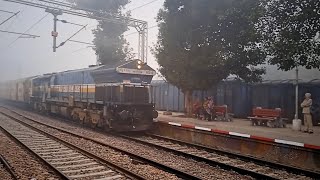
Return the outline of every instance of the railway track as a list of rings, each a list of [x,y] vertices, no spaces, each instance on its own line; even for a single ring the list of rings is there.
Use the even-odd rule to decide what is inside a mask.
[[[102,180],[121,179],[144,179],[144,178],[120,167],[113,168],[116,166],[88,152],[86,152],[79,148],[71,145],[48,134],[38,129],[32,127],[10,116],[6,115],[9,119],[1,119],[0,124],[2,130],[13,139],[18,142],[55,171],[62,179],[98,179]]]
[[[17,180],[18,179],[14,172],[12,168],[3,156],[0,153],[0,169],[6,169],[4,170],[7,172],[1,172],[4,173],[8,173],[8,175],[6,176],[10,175],[13,180]],[[5,175],[0,173],[0,178],[2,174],[4,177]],[[8,177],[6,177],[8,178],[10,177]],[[3,170],[0,170],[1,171]]]
[[[126,154],[131,157],[133,161],[135,161],[139,163],[149,164],[165,171],[174,174],[178,177],[184,179],[202,179],[198,177],[187,172],[184,172],[175,168],[155,161],[141,156],[125,150],[112,146],[109,144],[103,143],[93,139],[74,133],[71,132],[57,127],[49,125],[27,117],[12,110],[7,109],[6,107],[2,107],[17,115],[34,123],[35,123],[54,129],[70,135],[84,139],[95,143],[100,145],[105,146],[120,152],[124,154]],[[9,114],[4,112],[0,112],[2,114],[28,127],[34,129],[42,134],[45,134],[52,137],[52,138],[56,139],[58,138],[54,137],[47,133],[27,123],[20,119],[14,117]],[[61,141],[69,146],[72,146],[80,151],[84,151],[63,140],[59,139],[57,140]],[[141,177],[140,177],[136,177],[132,179],[145,179]],[[90,155],[94,156],[93,154]],[[97,158],[99,157],[94,157]]]
[[[202,146],[181,141],[169,138],[151,134],[144,133],[143,135],[136,136],[120,135],[118,136],[134,141],[161,149],[178,154],[201,161],[205,162],[212,165],[218,165],[223,168],[233,170],[240,173],[249,175],[256,178],[261,179],[305,179],[306,177],[311,178],[320,178],[320,173],[318,172],[303,170],[293,167],[275,163],[271,162],[268,162],[250,157],[240,155],[222,151],[223,150],[217,150]]]
[[[306,179],[310,178],[319,177],[319,173],[309,172],[297,169],[295,172],[289,171],[285,171],[287,170],[285,166],[279,166],[274,163],[274,167],[270,166],[270,162],[268,163],[261,160],[258,162],[253,159],[248,159],[239,155],[236,157],[229,157],[216,152],[212,149],[175,140],[153,135],[137,136],[136,137],[119,135],[126,139],[150,146],[190,158],[199,161],[204,162],[213,166],[218,166],[226,170],[230,170],[259,179]],[[41,124],[57,130],[90,140],[103,145],[109,146],[108,144],[102,143],[93,139],[69,132],[68,130],[63,129],[42,123],[27,117],[23,117],[33,122]],[[184,178],[188,179],[192,179],[197,178],[194,176],[193,178],[184,176]],[[20,116],[22,115],[14,111],[13,112]],[[169,172],[176,173],[171,171]],[[182,177],[181,175],[178,177]]]

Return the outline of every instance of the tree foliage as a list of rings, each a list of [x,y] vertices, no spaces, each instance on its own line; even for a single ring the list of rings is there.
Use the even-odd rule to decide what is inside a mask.
[[[96,54],[98,57],[98,61],[103,64],[110,64],[121,61],[125,61],[126,59],[130,59],[132,55],[128,45],[129,45],[125,38],[124,39],[123,33],[128,30],[127,24],[123,24],[107,21],[98,20],[98,24],[97,29],[93,30],[94,36],[95,36],[94,41]],[[125,17],[130,16],[127,14],[123,14],[123,10],[124,6],[130,2],[129,0],[109,0],[105,1],[101,0],[68,0],[74,3],[79,7],[91,9],[98,11],[99,12],[92,14],[95,15],[104,16],[108,17],[112,20],[112,16],[116,16]],[[108,14],[108,16],[105,15]]]
[[[320,0],[261,0],[260,9],[261,7],[262,15],[256,25],[259,32],[263,37],[262,44],[266,51],[270,64],[277,65],[281,70],[292,70],[296,65],[305,67],[309,69],[314,68],[320,68]]]
[[[168,81],[181,89],[185,92],[196,90],[204,90],[212,87],[230,75],[235,75],[240,78],[247,81],[259,81],[265,69],[256,68],[256,65],[263,63],[266,56],[257,48],[256,43],[260,40],[258,35],[255,31],[253,24],[255,17],[251,10],[255,10],[257,5],[256,0],[166,0],[163,7],[160,11],[157,18],[159,29],[158,41],[154,49],[154,53],[160,66],[160,72]]]

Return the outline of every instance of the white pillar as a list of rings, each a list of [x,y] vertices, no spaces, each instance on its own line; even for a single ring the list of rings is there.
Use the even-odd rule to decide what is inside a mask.
[[[295,91],[295,116],[292,123],[292,128],[293,130],[297,130],[300,131],[301,129],[301,120],[300,120],[298,115],[299,107],[299,73],[298,64],[296,67],[296,74]]]
[[[300,118],[298,117],[298,113],[299,107],[298,109],[299,101],[299,96],[298,98],[299,94],[299,70],[297,65],[296,67],[296,79],[295,94],[295,119],[296,119]]]

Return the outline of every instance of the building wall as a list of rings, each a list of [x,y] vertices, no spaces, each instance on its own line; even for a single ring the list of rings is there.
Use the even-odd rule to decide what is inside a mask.
[[[256,107],[269,108],[281,108],[284,112],[283,116],[293,120],[295,112],[295,86],[290,82],[262,83],[252,85],[237,81],[226,81],[219,84],[217,88],[213,88],[207,91],[197,91],[193,93],[193,99],[203,99],[204,97],[213,96],[215,100],[215,105],[227,105],[232,112],[236,117],[245,118],[251,115],[252,108]],[[152,81],[153,91],[153,100],[156,105],[156,110],[166,110],[184,112],[184,94],[176,87],[163,81]],[[315,120],[320,122],[320,82],[314,81],[316,82],[305,82],[299,85],[299,105],[303,100],[305,93],[310,92],[314,103],[313,114]],[[299,116],[302,120],[301,108],[299,106]]]
[[[247,94],[250,94],[250,86],[244,83],[237,81],[233,81],[229,82],[223,82],[219,84],[217,88],[212,88],[207,91],[195,91],[193,94],[193,99],[197,99],[202,100],[206,97],[214,96],[214,101],[216,105],[227,105],[232,112],[238,117],[245,117],[251,111],[250,106],[251,108],[251,102],[250,98],[252,98]],[[163,81],[152,81],[153,91],[153,101],[155,104],[157,110],[165,110],[181,112],[185,111],[184,104],[184,94],[176,87]]]

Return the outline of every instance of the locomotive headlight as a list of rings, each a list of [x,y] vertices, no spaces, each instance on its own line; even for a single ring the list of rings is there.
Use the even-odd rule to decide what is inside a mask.
[[[142,61],[138,60],[138,64],[141,65],[142,63]]]
[[[138,65],[137,68],[140,69],[143,67],[140,65]]]

